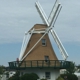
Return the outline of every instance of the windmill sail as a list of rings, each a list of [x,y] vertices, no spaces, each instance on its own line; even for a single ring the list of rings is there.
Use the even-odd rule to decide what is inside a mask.
[[[32,34],[31,35],[28,31],[27,35],[25,32],[25,34],[22,45],[19,58],[20,62],[23,56],[27,46],[28,46],[28,43],[30,39]]]
[[[42,20],[44,23],[45,25],[47,22],[48,27],[49,25],[47,21],[48,18],[47,17],[44,11],[39,2],[36,2],[35,5],[39,14],[41,15],[39,16],[43,19]]]
[[[54,21],[56,17],[56,14],[57,16],[59,9],[60,11],[61,5],[58,1],[59,0],[56,0],[55,4],[54,5],[48,18],[49,26],[53,25],[51,24],[55,22]]]
[[[40,15],[41,16],[43,17],[41,17],[44,23],[46,23],[47,26],[51,28],[51,30],[50,31],[59,49],[64,60],[66,60],[68,56],[68,55],[60,40],[54,30],[52,30],[52,26],[55,26],[53,25],[52,24],[52,23],[55,19],[56,18],[56,14],[60,12],[61,8],[60,3],[57,3],[57,0],[56,0],[55,5],[50,14],[49,18],[46,17],[42,9],[39,7],[42,7],[38,5],[36,1],[36,7]],[[42,14],[42,12],[43,12],[43,13]],[[53,13],[54,13],[54,14],[53,15]],[[48,19],[48,20],[47,21],[47,19]]]
[[[68,56],[68,55],[65,49],[62,44],[55,31],[53,30],[50,31],[58,47],[64,60],[66,60]]]

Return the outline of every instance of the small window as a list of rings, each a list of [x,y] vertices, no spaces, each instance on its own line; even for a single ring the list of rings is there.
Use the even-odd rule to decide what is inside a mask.
[[[45,77],[46,79],[50,79],[51,75],[50,77],[50,72],[45,72]]]
[[[45,46],[46,46],[46,39],[42,39],[42,45]]]
[[[49,56],[45,56],[45,62],[48,62],[49,60]]]

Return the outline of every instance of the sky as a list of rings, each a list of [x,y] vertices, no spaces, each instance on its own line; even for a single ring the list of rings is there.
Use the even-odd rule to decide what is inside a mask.
[[[25,32],[26,32],[32,27],[36,24],[41,24],[43,23],[42,20],[39,15],[35,7],[35,4],[36,0],[0,0],[0,65],[3,65],[8,66],[8,62],[15,61],[19,56],[23,39]],[[69,56],[67,60],[75,62],[77,65],[80,64],[80,0],[59,0],[60,4],[61,2],[62,7],[61,11],[55,24],[53,29],[55,30],[61,41],[67,52]],[[39,1],[43,8],[47,16],[49,16],[51,10],[54,4],[55,0],[39,0]],[[55,51],[58,58],[58,59],[63,60],[63,59],[59,51],[59,50],[56,45],[53,38],[51,38],[52,45]]]

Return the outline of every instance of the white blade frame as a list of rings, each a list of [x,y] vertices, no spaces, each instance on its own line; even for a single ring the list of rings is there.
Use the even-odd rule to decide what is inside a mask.
[[[68,56],[68,55],[62,44],[54,30],[52,31],[51,29],[50,31],[52,35],[55,40],[56,43],[61,53],[61,54],[64,60],[66,60]],[[52,27],[52,22],[54,20],[54,18],[51,18],[51,20],[50,20],[51,22],[50,22],[51,24],[49,24],[49,22],[48,21],[47,18],[45,16],[44,12],[42,11],[41,13],[41,9],[40,6],[38,6],[37,2],[36,2],[36,7],[40,15],[42,16],[41,18],[42,18],[42,20],[44,20],[45,23],[47,24],[48,27]],[[59,13],[60,12],[61,8],[59,9],[59,7],[58,8],[57,10],[59,9],[59,12],[58,11],[56,11],[56,14],[57,12]],[[52,11],[52,13],[50,14],[51,15],[54,11]],[[54,17],[56,16],[54,16],[55,14],[53,15]],[[60,4],[58,4],[59,6]],[[49,17],[48,19],[50,19]],[[53,10],[55,10],[53,9]],[[49,26],[49,25],[51,25]],[[57,1],[56,1],[57,2]],[[57,3],[56,3],[57,4]],[[42,12],[43,12],[43,13]],[[53,25],[54,26],[54,25]]]
[[[23,53],[22,52],[25,41],[25,34],[23,40],[23,41],[20,53],[19,60],[20,61],[22,57]]]
[[[48,19],[46,15],[39,2],[36,2],[35,5],[39,14],[41,15],[39,16],[43,19],[42,20],[44,23],[45,25],[47,23],[48,27],[49,25],[47,22],[47,18]]]
[[[61,6],[61,5],[58,0],[56,0],[56,1],[53,7],[49,16],[47,20],[49,24],[50,27],[54,21],[56,17],[56,15]]]
[[[26,32],[23,40],[23,43],[21,48],[20,57],[19,55],[19,60],[20,62],[22,58],[27,47],[29,41],[32,35],[33,29],[30,35],[29,31],[27,34]]]
[[[61,55],[62,55],[64,60],[66,60],[68,56],[68,55],[66,51],[61,42],[59,38],[54,30],[52,30],[50,31],[58,47],[61,53]]]

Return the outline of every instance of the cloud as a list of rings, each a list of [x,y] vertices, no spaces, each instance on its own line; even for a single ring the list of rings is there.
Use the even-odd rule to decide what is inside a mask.
[[[79,26],[80,24],[80,13],[79,15],[80,11],[79,9],[80,5],[80,1],[78,0],[77,2],[75,1],[70,0],[72,1],[70,1],[66,0],[68,1],[63,1],[62,6],[63,4],[63,7],[57,20],[55,25],[55,29],[58,35],[62,41],[63,42],[80,42],[80,36],[79,38],[80,32],[80,30],[79,32],[80,28]]]
[[[11,0],[5,1],[6,0],[1,0],[0,3],[0,43],[22,42],[23,36],[26,30],[26,33],[34,24],[38,23],[42,23],[42,21],[34,5],[35,1],[35,0],[32,1],[28,0],[23,0],[25,1],[19,0],[13,0],[15,1]],[[69,0],[65,1],[64,0],[60,0],[61,3],[63,7],[57,20],[54,28],[60,38],[62,42],[66,42],[75,41],[80,42],[80,37],[79,39],[80,31],[79,33],[80,27],[79,28],[80,23],[80,13],[79,15],[80,11],[79,9],[80,5],[80,1],[79,0],[77,1],[70,0],[69,2]],[[53,0],[49,1],[43,0],[45,1],[41,0],[40,1],[40,2],[45,11],[48,16],[53,6],[54,2]]]

